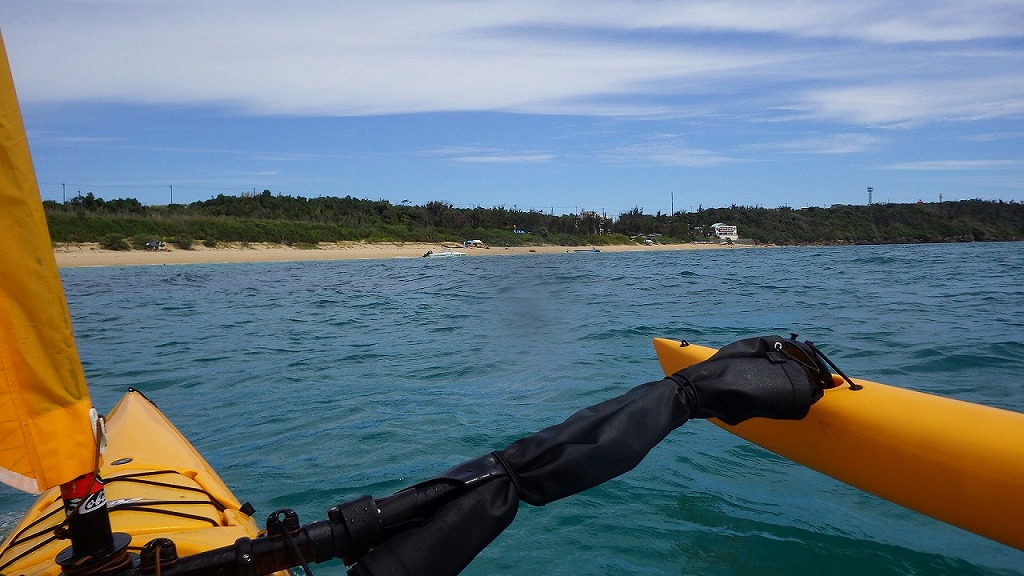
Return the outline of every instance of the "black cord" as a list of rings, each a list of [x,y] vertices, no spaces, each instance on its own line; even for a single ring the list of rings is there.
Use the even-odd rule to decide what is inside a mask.
[[[285,540],[288,545],[294,559],[298,561],[303,570],[307,576],[313,576],[308,564],[301,552],[296,542],[292,537],[291,531],[286,528],[282,532]]]

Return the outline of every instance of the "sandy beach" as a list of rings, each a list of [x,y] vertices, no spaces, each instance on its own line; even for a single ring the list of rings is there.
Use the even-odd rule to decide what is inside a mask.
[[[564,253],[589,247],[548,246],[467,248],[452,244],[406,243],[323,243],[314,248],[297,248],[276,244],[231,244],[210,248],[199,244],[189,251],[172,247],[165,251],[116,251],[103,249],[94,243],[54,244],[54,254],[59,267],[122,266],[290,261],[351,259],[408,258],[421,257],[429,251],[436,253],[448,250],[465,253],[467,257]],[[706,244],[668,244],[644,246],[637,245],[605,246],[597,247],[603,252],[723,249],[740,248]]]

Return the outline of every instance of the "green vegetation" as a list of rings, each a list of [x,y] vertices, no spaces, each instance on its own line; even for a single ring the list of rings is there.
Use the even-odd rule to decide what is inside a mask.
[[[119,251],[126,251],[131,250],[131,247],[126,239],[118,234],[114,233],[103,235],[103,237],[99,239],[100,246],[105,249]]]
[[[669,214],[646,215],[638,207],[613,219],[593,213],[558,215],[504,208],[457,208],[445,202],[430,202],[424,206],[394,205],[387,201],[329,197],[309,198],[274,195],[266,190],[259,195],[223,196],[186,205],[145,206],[135,199],[104,200],[88,194],[62,204],[51,201],[44,202],[51,235],[54,242],[96,242],[113,249],[139,248],[152,241],[166,241],[188,250],[197,242],[212,248],[221,242],[270,242],[309,248],[321,242],[358,241],[385,242],[459,242],[470,237],[494,246],[517,246],[547,244],[570,246],[627,244],[647,238],[659,243],[704,241],[711,225],[719,222],[737,226],[742,239],[758,243],[789,244],[860,244],[1024,240],[1024,203],[974,200],[933,204],[878,204],[866,206],[839,205],[830,208],[774,209],[735,206]]]
[[[186,234],[179,234],[174,238],[173,242],[181,249],[186,250],[190,250],[193,248],[194,240],[190,235]]]
[[[707,228],[712,223],[720,222],[737,226],[741,237],[757,242],[785,245],[806,244],[869,244],[1023,240],[1024,236],[1024,203],[968,200],[955,202],[906,204],[839,205],[828,208],[811,207],[798,210],[786,207],[773,209],[734,206],[727,208],[702,209],[698,212],[671,216],[622,215],[614,227],[620,231],[647,229],[673,237],[686,237],[686,226]]]

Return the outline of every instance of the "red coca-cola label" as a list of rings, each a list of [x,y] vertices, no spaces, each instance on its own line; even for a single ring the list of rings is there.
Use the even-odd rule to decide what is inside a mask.
[[[100,479],[93,473],[88,473],[62,485],[61,486],[61,494],[64,501],[65,513],[69,515],[77,509],[79,514],[86,514],[106,505],[105,495],[103,491],[103,485]]]
[[[99,491],[103,489],[103,485],[94,473],[87,473],[71,481],[61,485],[61,494],[63,499],[68,500],[81,498]]]

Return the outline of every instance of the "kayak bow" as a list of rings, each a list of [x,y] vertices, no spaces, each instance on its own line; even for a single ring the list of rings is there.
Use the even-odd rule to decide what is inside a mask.
[[[158,409],[139,392],[130,390],[113,409],[107,421],[108,443],[100,473],[104,480],[113,531],[131,535],[130,552],[138,553],[146,543],[157,538],[173,539],[179,556],[186,556],[234,543],[239,538],[256,538],[260,532],[258,526],[205,459]],[[54,530],[65,517],[59,487],[43,493],[0,548],[0,573],[28,576],[58,576],[60,569],[53,559],[69,542],[55,538]]]

